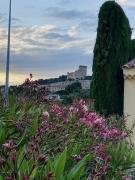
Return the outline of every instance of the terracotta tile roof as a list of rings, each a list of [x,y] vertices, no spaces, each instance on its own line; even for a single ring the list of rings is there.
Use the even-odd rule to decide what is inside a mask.
[[[123,68],[132,69],[130,68],[135,68],[135,59],[132,60],[123,66]]]

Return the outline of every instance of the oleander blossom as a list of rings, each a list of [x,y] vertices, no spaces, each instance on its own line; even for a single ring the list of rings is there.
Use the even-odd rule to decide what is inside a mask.
[[[122,179],[125,180],[132,180],[132,177],[130,176],[126,176]]]
[[[95,113],[88,113],[85,118],[81,119],[85,124],[86,122],[86,125],[91,128],[92,128],[96,126],[104,128],[105,126],[105,119],[101,116],[100,116]]]
[[[108,128],[108,126],[107,126],[105,118],[92,112],[90,112],[86,114],[85,117],[81,118],[80,117],[80,122],[82,122],[86,124],[91,130],[92,131],[95,138],[100,138],[101,140],[101,138],[105,140],[112,140],[112,141],[120,139],[124,139],[128,137],[128,133],[122,131],[117,128],[113,127],[114,128]]]
[[[49,114],[48,111],[46,111],[42,113],[41,118],[43,120],[45,120],[49,118]]]
[[[11,140],[13,139],[9,140],[4,144],[1,146],[3,147],[5,151],[9,151],[13,149],[14,149],[15,146],[13,140]]]
[[[64,111],[62,107],[57,104],[53,104],[51,110],[52,113],[58,118],[62,118],[64,114]]]
[[[84,118],[82,117],[86,116],[87,112],[88,114],[88,109],[86,101],[85,101],[81,99],[82,100],[76,101],[72,104],[74,105],[71,105],[69,108],[69,114],[72,115],[76,116],[78,118]]]
[[[69,120],[68,118],[64,118],[64,122],[62,123],[67,124],[68,124]]]
[[[123,132],[116,128],[114,128],[110,129],[106,128],[103,133],[102,135],[103,135],[104,140],[110,140],[111,139],[112,140],[123,139],[128,137],[128,133],[127,132]]]
[[[94,152],[96,152],[96,158],[100,158],[100,159],[104,160],[106,156],[106,148],[104,144],[99,144],[93,147]]]

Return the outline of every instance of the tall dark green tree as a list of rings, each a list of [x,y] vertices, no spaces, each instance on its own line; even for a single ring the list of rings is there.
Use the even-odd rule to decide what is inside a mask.
[[[124,83],[122,69],[122,65],[128,62],[130,54],[131,31],[128,19],[125,14],[121,7],[114,1],[107,1],[101,6],[99,14],[99,19],[97,33],[96,43],[94,49],[93,71],[93,75],[91,87],[91,95],[95,102],[95,108],[97,112],[104,113],[107,115],[113,114],[117,114],[121,115],[123,112],[123,99]]]
[[[130,61],[131,60],[135,58],[135,39],[132,39],[131,42],[130,57]]]

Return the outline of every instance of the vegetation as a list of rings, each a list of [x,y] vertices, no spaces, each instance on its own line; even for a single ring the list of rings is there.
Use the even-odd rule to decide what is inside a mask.
[[[135,39],[132,39],[131,42],[131,48],[130,55],[130,59],[131,61],[134,57],[135,59]]]
[[[65,89],[65,90],[58,91],[57,93],[61,96],[63,106],[64,105],[71,105],[69,104],[73,103],[74,100],[82,98],[88,101],[88,100],[90,97],[90,93],[89,89],[82,89],[81,83],[80,82],[76,82],[72,84],[67,86]]]
[[[106,119],[104,117],[89,111],[87,103],[83,100],[75,101],[67,107],[63,106],[57,103],[36,100],[35,97],[39,97],[44,96],[44,91],[39,91],[33,92],[33,88],[34,82],[28,79],[22,87],[24,89],[9,98],[9,108],[3,108],[2,103],[2,96],[0,99],[1,100],[0,107],[0,179],[13,180],[26,180],[31,179],[42,180],[40,179],[49,180],[69,180],[108,179],[106,180],[115,179],[123,180],[127,178],[128,170],[135,164],[135,152],[128,140],[131,132],[125,127],[125,120],[121,119],[117,121],[112,118]],[[27,97],[29,93],[30,98]]]
[[[42,85],[46,84],[55,83],[63,81],[66,81],[67,80],[67,76],[65,75],[60,76],[59,78],[55,78],[45,79],[46,80],[42,79],[40,79],[39,78],[38,83]]]
[[[76,82],[72,84],[67,86],[65,89],[65,90],[67,93],[68,94],[75,92],[79,92],[80,90],[81,89],[82,89],[81,83],[80,82]]]
[[[38,82],[40,85],[46,85],[52,83],[62,82],[67,80],[67,76],[65,75],[61,75],[63,76],[60,76],[57,78],[43,79],[39,79]],[[92,77],[91,76],[87,76],[86,75],[85,80],[91,80]],[[70,81],[73,81],[71,78]]]
[[[99,19],[97,33],[97,37],[95,46],[94,51],[93,72],[93,76],[91,88],[91,96],[95,101],[95,108],[97,112],[103,113],[107,115],[113,114],[117,114],[122,115],[123,111],[123,90],[124,92],[123,82],[122,65],[129,61],[130,53],[131,30],[128,19],[120,6],[114,1],[106,1],[102,6],[99,13]]]
[[[135,150],[130,138],[132,131],[126,127],[126,119],[110,116],[108,118],[95,112],[90,112],[89,105],[86,100],[89,96],[89,90],[83,90],[79,82],[74,83],[66,88],[64,91],[60,91],[59,94],[64,97],[66,106],[55,102],[47,101],[46,97],[48,93],[46,89],[38,86],[45,81],[32,81],[32,73],[29,78],[20,87],[12,87],[10,90],[9,103],[9,107],[4,107],[4,100],[1,92],[0,95],[0,180],[77,180],[130,180],[129,172],[135,164]],[[122,115],[123,78],[120,68],[124,63],[128,61],[129,56],[133,56],[134,46],[134,41],[131,50],[130,41],[131,32],[128,21],[123,11],[117,3],[113,1],[109,1],[102,6],[99,15],[99,23],[96,43],[94,51],[92,90],[91,96],[96,100],[95,103],[96,110],[101,113],[110,114],[117,113]],[[44,83],[48,83],[58,81],[53,79]],[[64,80],[66,76],[62,76],[61,79]],[[65,98],[70,96],[70,100]]]

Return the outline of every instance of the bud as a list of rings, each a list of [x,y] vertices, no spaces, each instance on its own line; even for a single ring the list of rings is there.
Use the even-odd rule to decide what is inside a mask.
[[[47,162],[47,159],[45,155],[44,154],[40,154],[38,157],[38,160],[41,164],[43,162]]]
[[[28,180],[28,177],[25,175],[23,175],[22,180]]]
[[[54,176],[53,173],[54,172],[49,172],[47,176],[48,178],[52,178]]]
[[[12,156],[12,161],[15,166],[16,163],[16,151],[14,149]]]
[[[4,179],[7,180],[12,180],[12,178],[8,176]]]

